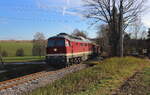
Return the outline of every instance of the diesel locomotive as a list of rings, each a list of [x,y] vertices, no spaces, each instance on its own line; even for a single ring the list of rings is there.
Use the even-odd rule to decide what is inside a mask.
[[[86,38],[82,37],[80,37],[69,35],[65,33],[61,33],[56,36],[52,37],[49,38],[48,41],[46,52],[47,52],[46,58],[46,62],[51,65],[54,66],[62,66],[64,67],[72,64],[79,63],[88,59],[92,57],[96,56],[100,54],[100,50],[99,46],[93,43],[93,42]]]

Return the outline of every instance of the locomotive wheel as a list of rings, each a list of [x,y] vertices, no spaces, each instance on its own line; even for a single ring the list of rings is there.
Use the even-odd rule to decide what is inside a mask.
[[[75,60],[75,64],[78,64],[78,58],[76,56]]]
[[[80,64],[80,57],[78,57],[77,60],[77,64]]]

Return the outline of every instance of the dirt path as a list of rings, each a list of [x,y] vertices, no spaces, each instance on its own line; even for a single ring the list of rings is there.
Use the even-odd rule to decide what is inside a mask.
[[[135,74],[126,81],[116,93],[117,94],[112,94],[115,95],[150,95],[150,67],[148,67],[143,70],[143,71],[135,73]]]

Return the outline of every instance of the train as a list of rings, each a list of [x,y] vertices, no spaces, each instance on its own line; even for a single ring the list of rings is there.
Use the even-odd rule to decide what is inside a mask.
[[[49,38],[48,41],[48,42],[46,50],[46,63],[53,66],[59,66],[64,67],[74,64],[78,64],[89,59],[90,58],[97,56],[100,54],[100,47],[94,43],[90,40],[86,38],[79,36],[73,36],[65,33],[61,33],[57,35]]]

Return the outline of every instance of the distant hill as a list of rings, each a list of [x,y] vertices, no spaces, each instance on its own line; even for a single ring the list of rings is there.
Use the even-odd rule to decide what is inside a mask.
[[[0,40],[0,42],[32,42],[32,40]]]

